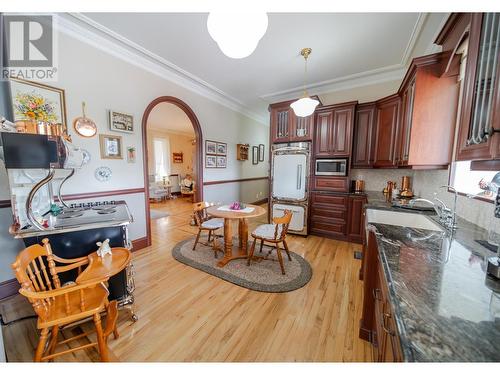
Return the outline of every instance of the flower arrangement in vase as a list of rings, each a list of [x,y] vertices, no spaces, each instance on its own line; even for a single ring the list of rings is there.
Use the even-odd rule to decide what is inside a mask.
[[[243,203],[235,201],[228,207],[232,210],[240,210],[245,209],[246,206]]]

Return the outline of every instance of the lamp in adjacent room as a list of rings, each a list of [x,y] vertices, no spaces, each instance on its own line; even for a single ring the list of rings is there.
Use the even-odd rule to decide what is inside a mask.
[[[304,58],[305,62],[304,83],[304,93],[301,99],[294,102],[290,105],[294,112],[298,117],[305,117],[309,116],[313,114],[316,107],[318,106],[319,102],[318,100],[310,98],[306,88],[307,68],[307,60],[312,51],[312,48],[303,48],[300,53]]]
[[[252,54],[256,48],[260,40],[264,35],[267,29],[268,23],[268,18],[267,13],[238,13],[210,12],[207,21],[207,25],[208,31],[213,40],[217,43],[222,52],[227,56],[231,58],[238,59],[244,58]]]

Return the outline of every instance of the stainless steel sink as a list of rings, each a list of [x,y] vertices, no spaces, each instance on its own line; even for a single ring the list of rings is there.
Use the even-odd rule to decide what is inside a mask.
[[[443,228],[424,215],[415,213],[397,212],[384,210],[370,209],[366,210],[367,221],[370,223],[376,223],[421,229],[442,232],[444,232]]]

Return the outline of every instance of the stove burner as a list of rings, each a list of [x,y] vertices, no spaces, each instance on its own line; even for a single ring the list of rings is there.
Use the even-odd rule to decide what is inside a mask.
[[[72,212],[64,212],[57,217],[60,219],[66,219],[79,217],[83,215],[83,212],[78,211],[74,211]]]
[[[70,206],[71,209],[78,208],[83,208],[81,209],[88,208],[93,208],[100,209],[104,206],[112,206],[116,204],[117,203],[113,200],[109,201],[96,202],[78,203],[72,203]]]
[[[94,210],[99,210],[97,211],[104,210],[113,210],[117,207],[113,205],[103,205],[101,206],[96,206],[91,208]]]
[[[111,214],[116,212],[116,210],[114,209],[104,209],[96,211],[98,214]]]

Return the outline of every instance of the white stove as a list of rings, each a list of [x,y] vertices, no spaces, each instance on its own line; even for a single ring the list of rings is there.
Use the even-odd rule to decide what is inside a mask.
[[[42,234],[48,234],[68,232],[78,230],[92,229],[109,226],[117,226],[130,224],[133,220],[127,205],[124,201],[105,201],[101,202],[73,203],[67,208],[63,208],[62,212],[55,216],[50,212],[43,216],[47,220],[46,225],[46,229],[42,230],[32,227],[27,227],[20,230],[14,234],[18,238],[22,238],[36,236]]]

